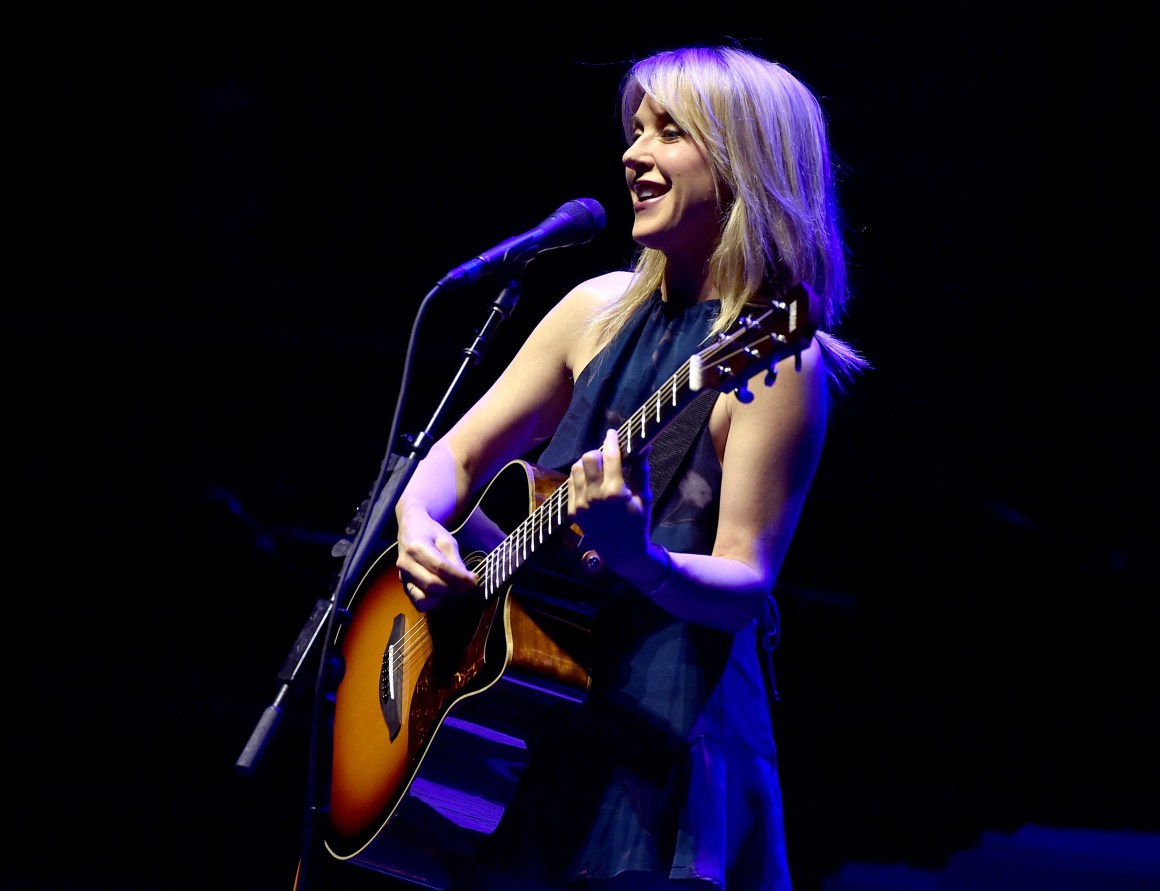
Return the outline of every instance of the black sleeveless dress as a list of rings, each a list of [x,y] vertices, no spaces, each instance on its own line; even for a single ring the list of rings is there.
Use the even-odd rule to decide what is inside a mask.
[[[536,744],[516,794],[489,844],[486,862],[493,867],[562,886],[642,871],[675,879],[699,879],[740,891],[788,890],[781,797],[767,693],[757,653],[755,622],[735,635],[677,620],[638,592],[626,587],[602,602],[592,623],[593,687],[583,705]],[[607,429],[618,427],[695,352],[701,349],[720,306],[716,300],[674,310],[656,293],[580,375],[566,417],[535,463],[564,472],[585,451],[599,446]],[[654,510],[652,540],[676,552],[710,553],[716,528],[722,469],[706,424]]]

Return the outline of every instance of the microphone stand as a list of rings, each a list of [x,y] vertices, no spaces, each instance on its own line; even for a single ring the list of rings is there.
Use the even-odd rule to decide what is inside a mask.
[[[426,294],[414,321],[406,355],[403,376],[388,439],[388,449],[375,484],[346,531],[355,539],[338,541],[331,554],[345,558],[329,598],[318,600],[278,674],[281,685],[271,705],[265,709],[235,765],[242,774],[252,774],[281,720],[283,703],[297,683],[312,650],[321,645],[314,688],[303,828],[302,851],[294,886],[295,891],[312,891],[317,886],[319,841],[318,816],[329,813],[331,759],[333,755],[333,707],[343,671],[341,654],[329,653],[338,626],[350,618],[347,610],[337,604],[346,603],[365,571],[370,555],[382,553],[380,545],[393,539],[394,507],[417,465],[435,441],[435,432],[469,368],[478,364],[499,324],[513,312],[520,295],[520,279],[511,278],[492,302],[488,316],[469,347],[464,350],[464,360],[426,427],[417,435],[405,437],[411,449],[405,457],[392,451],[407,391],[413,354],[423,313],[442,287],[442,281]]]

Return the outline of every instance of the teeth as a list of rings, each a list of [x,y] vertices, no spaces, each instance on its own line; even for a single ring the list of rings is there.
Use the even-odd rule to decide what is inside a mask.
[[[653,184],[643,182],[635,185],[634,190],[639,200],[648,200],[657,196],[662,193],[659,188],[655,188]]]

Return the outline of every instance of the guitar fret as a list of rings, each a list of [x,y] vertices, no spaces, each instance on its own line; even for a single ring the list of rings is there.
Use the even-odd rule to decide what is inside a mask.
[[[758,367],[758,361],[768,355],[770,371],[775,361],[800,350],[777,349],[772,347],[790,344],[790,337],[778,331],[761,330],[770,324],[767,313],[757,320],[746,317],[739,321],[733,334],[719,333],[716,343],[699,353],[695,353],[631,415],[618,432],[618,442],[622,455],[627,456],[647,445],[651,429],[658,433],[683,402],[706,385],[719,390],[737,389],[735,377],[743,383]],[[567,519],[567,483],[566,479],[483,561],[481,576],[486,597],[495,594],[551,535],[569,526]],[[794,301],[788,305],[791,332],[807,346],[813,333],[813,326],[798,324],[809,318],[809,305],[800,306]],[[780,302],[771,314],[787,314],[787,305]]]
[[[649,442],[696,392],[707,388],[725,393],[736,391],[751,376],[765,370],[767,386],[772,384],[775,363],[794,355],[799,372],[803,349],[808,347],[817,327],[810,319],[811,296],[807,287],[799,286],[785,302],[778,302],[755,318],[747,316],[738,321],[732,334],[721,333],[658,388],[655,394],[616,432],[623,455],[647,449]],[[357,647],[348,654],[347,677],[354,675],[359,666],[356,652],[366,648],[374,682],[378,685],[382,715],[397,733],[405,721],[422,721],[432,713],[430,692],[408,677],[413,667],[420,670],[429,656],[455,644],[455,640],[436,640],[443,624],[421,618],[412,628],[408,619],[387,642],[388,650]],[[568,491],[566,478],[516,525],[514,533],[501,532],[502,542],[479,560],[469,556],[485,599],[503,594],[517,568],[546,540],[546,535],[568,533],[574,530],[567,513]],[[349,746],[335,746],[335,791],[343,791],[365,772],[360,748],[355,747],[356,763],[347,764],[342,760]],[[357,736],[366,732],[360,708],[337,708],[334,735],[336,739],[353,730]],[[429,691],[460,698],[469,690],[463,683],[467,677],[461,669],[453,674],[454,689]],[[361,639],[363,611],[357,609],[352,616],[354,625],[345,631],[351,641]],[[357,799],[349,806],[337,797],[334,803],[361,820],[367,810]],[[422,683],[438,683],[440,679],[421,670]],[[352,687],[340,686],[336,695],[343,698]],[[372,621],[378,621],[381,610],[371,610]],[[492,657],[492,647],[485,646],[485,657]],[[492,622],[479,630],[488,635]],[[534,488],[535,498],[540,498],[543,490]],[[398,741],[406,745],[406,735]],[[396,615],[395,622],[407,617]]]

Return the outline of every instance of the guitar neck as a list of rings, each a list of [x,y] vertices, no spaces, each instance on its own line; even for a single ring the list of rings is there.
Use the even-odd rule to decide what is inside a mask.
[[[568,492],[566,483],[559,486],[483,560],[476,570],[485,599],[499,592],[510,580],[516,571],[530,559],[538,549],[570,524],[568,520]],[[701,357],[698,353],[689,359],[622,424],[618,431],[620,454],[626,458],[641,454],[659,433],[694,397],[700,382]]]
[[[764,367],[767,371],[766,384],[772,384],[775,363],[791,355],[799,356],[812,339],[816,326],[811,317],[811,294],[807,287],[799,283],[783,298],[764,306],[754,306],[755,313],[741,317],[731,334],[722,336],[691,357],[624,422],[618,431],[620,454],[626,458],[641,454],[672,419],[705,387],[718,391],[736,390],[743,403],[753,398],[745,389],[745,381]],[[558,487],[476,567],[485,599],[497,593],[549,538],[570,525],[567,518],[567,484]]]

